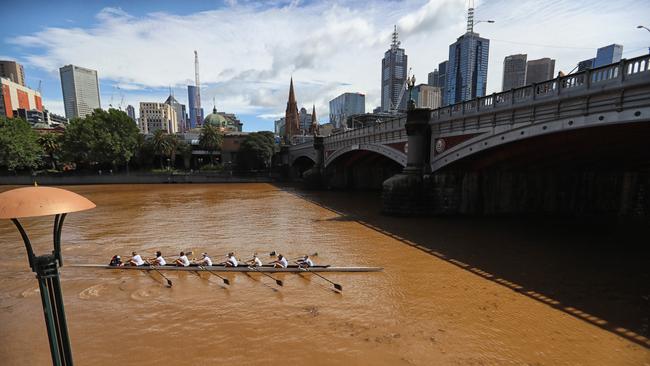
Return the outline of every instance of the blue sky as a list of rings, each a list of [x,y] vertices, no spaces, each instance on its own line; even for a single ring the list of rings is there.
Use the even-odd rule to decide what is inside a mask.
[[[214,101],[218,110],[238,114],[246,131],[273,130],[273,120],[284,114],[290,76],[294,78],[299,106],[310,108],[314,104],[321,122],[327,122],[328,101],[344,91],[365,93],[367,112],[379,104],[381,58],[388,47],[393,24],[397,24],[403,47],[409,57],[409,65],[419,82],[426,82],[426,74],[447,58],[448,45],[465,31],[466,2],[462,0],[348,1],[307,2],[303,1],[130,1],[41,1],[15,2],[4,7],[3,26],[0,30],[0,59],[15,59],[25,66],[27,84],[35,88],[41,80],[45,107],[63,115],[63,108],[58,68],[69,63],[96,69],[99,75],[102,107],[119,104],[121,99],[137,108],[140,101],[164,101],[171,87],[180,103],[187,103],[186,85],[194,82],[193,49],[199,51],[202,87],[202,103],[208,113]],[[556,59],[556,70],[570,71],[578,61],[595,56],[596,48],[613,43],[624,44],[624,57],[629,58],[645,53],[650,45],[650,33],[636,28],[639,23],[650,27],[646,1],[491,0],[476,2],[476,19],[495,19],[495,24],[477,24],[476,31],[491,40],[489,62],[488,93],[500,91],[503,58],[509,54],[526,53],[529,59],[548,57]]]

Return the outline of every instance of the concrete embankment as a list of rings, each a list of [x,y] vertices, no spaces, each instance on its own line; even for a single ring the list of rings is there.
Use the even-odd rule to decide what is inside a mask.
[[[133,174],[98,175],[100,174],[88,175],[18,175],[12,176],[4,175],[0,175],[0,185],[32,185],[35,180],[38,184],[47,185],[74,185],[97,184],[172,184],[181,183],[185,184],[190,183],[243,183],[270,182],[274,180],[267,175],[239,176],[235,175],[215,174],[161,174],[131,173]]]

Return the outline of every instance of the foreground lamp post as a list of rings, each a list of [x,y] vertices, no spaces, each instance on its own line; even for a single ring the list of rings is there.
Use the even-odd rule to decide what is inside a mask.
[[[58,267],[62,266],[61,245],[61,231],[67,213],[86,210],[96,207],[94,203],[75,193],[59,188],[35,186],[15,189],[0,193],[0,219],[10,219],[18,229],[24,242],[30,267],[38,279],[40,292],[48,336],[53,365],[69,366],[73,364],[72,355],[65,316],[63,299],[59,277]],[[23,218],[44,216],[55,215],[53,230],[53,251],[49,254],[36,256],[26,233],[18,219]]]

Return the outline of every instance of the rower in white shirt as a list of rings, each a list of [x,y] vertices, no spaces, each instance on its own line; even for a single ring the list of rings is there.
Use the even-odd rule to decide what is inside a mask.
[[[188,267],[190,264],[190,262],[186,255],[182,250],[179,254],[179,258],[174,261],[174,264],[177,266]]]
[[[227,259],[225,263],[224,261],[224,265],[227,267],[236,267],[238,266],[238,262],[233,252],[231,252],[227,255]]]
[[[153,261],[151,264],[155,266],[165,266],[166,264],[166,262],[161,253],[161,251],[158,251],[154,254],[156,255],[154,259],[153,257]]]
[[[281,254],[279,255],[278,256],[278,260],[270,263],[273,264],[275,268],[287,268],[288,264],[288,260]]]
[[[313,261],[310,259],[309,255],[305,255],[303,258],[299,259],[296,263],[301,267],[313,267],[314,265]]]
[[[246,262],[247,263],[251,265],[251,266],[256,267],[263,266],[263,265],[262,261],[258,258],[258,254],[254,252],[253,256],[254,257]]]
[[[202,259],[195,261],[194,263],[199,266],[212,266],[212,262],[210,257],[209,257],[207,253],[202,253]]]
[[[145,261],[143,260],[141,256],[134,251],[133,253],[132,251],[132,257],[130,261],[129,260],[129,265],[134,266],[140,266],[145,265]]]

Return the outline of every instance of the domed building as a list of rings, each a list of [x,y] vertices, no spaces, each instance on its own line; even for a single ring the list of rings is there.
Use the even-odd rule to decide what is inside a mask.
[[[241,132],[243,124],[238,120],[234,114],[229,114],[221,112],[218,112],[215,106],[212,113],[206,116],[203,122],[203,126],[208,124],[219,129],[221,131],[225,133],[232,132]]]

